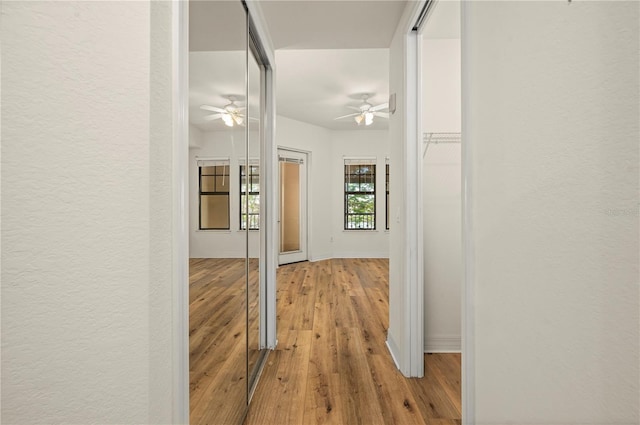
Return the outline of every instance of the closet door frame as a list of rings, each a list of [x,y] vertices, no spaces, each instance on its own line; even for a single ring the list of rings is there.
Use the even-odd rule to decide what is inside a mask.
[[[189,424],[189,338],[188,334],[189,316],[189,277],[188,256],[189,248],[188,213],[189,199],[188,134],[189,128],[188,117],[189,95],[189,0],[175,0],[171,2],[172,66],[172,118],[173,135],[172,151],[174,160],[173,179],[173,222],[172,247],[173,267],[171,343],[173,394],[171,401],[173,424]],[[275,183],[274,174],[277,164],[277,152],[274,148],[275,122],[274,70],[275,64],[275,54],[260,4],[255,1],[242,1],[253,26],[253,35],[264,56],[266,70],[264,74],[264,130],[263,134],[264,164],[264,187],[272,187]],[[265,248],[265,326],[264,343],[269,350],[276,347],[276,292],[275,271],[277,267],[277,248],[270,235],[275,234],[275,195],[271,192],[265,202],[265,229],[262,243]]]

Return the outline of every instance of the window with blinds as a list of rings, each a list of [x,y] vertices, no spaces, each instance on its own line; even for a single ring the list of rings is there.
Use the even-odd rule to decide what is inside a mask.
[[[229,195],[229,159],[211,159],[209,160],[198,160],[199,180],[199,229],[204,230],[230,230]]]
[[[367,159],[362,158],[358,159],[344,159],[344,230],[375,230],[376,226],[376,171],[375,158]]]

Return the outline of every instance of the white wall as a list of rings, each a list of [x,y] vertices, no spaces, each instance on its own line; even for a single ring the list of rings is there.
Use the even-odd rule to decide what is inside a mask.
[[[240,197],[239,166],[245,158],[245,127],[234,127],[228,131],[201,132],[201,147],[189,149],[189,201],[190,205],[189,218],[189,258],[245,258],[246,237],[245,232],[240,230]],[[230,160],[229,181],[230,195],[229,200],[230,230],[199,230],[199,172],[197,164],[198,158],[225,158]],[[249,237],[250,257],[256,257],[259,251],[259,231],[249,231]],[[259,159],[259,149],[257,132],[252,132],[250,139],[250,158]]]
[[[311,153],[308,166],[309,180],[309,260],[314,261],[330,258],[375,258],[388,256],[388,235],[384,228],[384,166],[388,148],[388,133],[384,131],[361,130],[337,132],[284,117],[278,115],[276,126],[276,145]],[[231,177],[230,196],[231,231],[198,231],[198,180],[197,157],[230,157],[232,167],[238,167],[238,159],[244,156],[244,140],[241,134],[236,134],[233,139],[230,132],[206,132],[202,134],[202,147],[190,149],[190,258],[235,258],[244,256],[244,233],[239,231],[238,206],[239,199],[237,175]],[[375,156],[378,161],[378,182],[377,230],[370,232],[344,232],[343,227],[343,175],[343,156]],[[257,232],[250,232],[250,237],[257,240]],[[257,245],[250,242],[251,247]]]
[[[476,414],[465,421],[478,424],[528,423],[533,424],[636,424],[640,421],[639,236],[639,149],[640,131],[639,2],[564,2],[467,2],[463,20],[463,72],[469,84],[464,94],[463,156],[468,167],[471,234],[475,254],[465,260],[472,273],[469,277],[470,292],[474,292],[471,336],[476,338],[465,354],[475,357],[474,385]]]
[[[170,44],[171,5],[146,2],[7,2],[2,4],[2,232],[2,391],[1,418],[3,423],[168,423],[172,422],[171,294],[172,264],[171,57]]]
[[[361,131],[331,131],[332,153],[331,163],[332,177],[330,185],[332,206],[332,227],[329,233],[333,239],[333,258],[388,258],[389,252],[389,244],[388,233],[385,229],[385,160],[389,155],[389,146],[388,131],[359,130]],[[344,230],[344,157],[359,157],[376,157],[376,230],[370,231]]]
[[[461,287],[462,283],[461,210],[461,144],[431,144],[424,157],[423,166],[424,286],[424,316],[425,352],[459,351],[461,347]],[[461,124],[461,86],[460,39],[424,39],[422,53],[423,114],[422,123],[424,132],[460,133]],[[433,18],[426,25],[438,25]]]
[[[404,173],[399,172],[400,165],[404,164],[405,144],[405,124],[404,120],[405,112],[404,108],[405,100],[405,33],[400,27],[396,32],[390,46],[389,59],[390,68],[389,75],[389,89],[390,95],[395,94],[397,107],[396,112],[390,115],[389,124],[389,139],[390,167],[394,167],[395,172],[390,177],[390,210],[391,216],[389,238],[389,327],[387,337],[387,343],[396,363],[403,373],[407,374],[409,363],[409,350],[408,321],[406,315],[408,307],[405,295],[407,283],[405,273],[405,246],[404,242],[405,228],[404,216],[405,196],[405,186]]]
[[[193,125],[189,124],[189,148],[199,148],[202,146],[203,140],[203,131]]]
[[[277,116],[276,123],[276,136],[275,140],[278,147],[285,147],[310,152],[307,169],[308,175],[308,206],[308,222],[309,242],[308,252],[310,261],[315,261],[333,257],[332,245],[328,231],[331,227],[332,207],[330,190],[326,183],[327,179],[326,172],[330,166],[332,153],[331,148],[331,130],[298,121],[281,116]]]
[[[383,170],[388,144],[388,132],[367,130],[345,131],[334,131],[284,117],[278,115],[276,127],[276,142],[279,147],[287,147],[310,152],[309,175],[309,225],[310,241],[309,252],[311,262],[328,258],[372,258],[388,256],[388,236],[384,231],[384,190],[378,192],[378,230],[374,232],[345,232],[343,218],[344,205],[343,192],[343,156],[359,155],[376,156],[378,160],[378,170]],[[378,173],[378,188],[384,188],[384,174]]]

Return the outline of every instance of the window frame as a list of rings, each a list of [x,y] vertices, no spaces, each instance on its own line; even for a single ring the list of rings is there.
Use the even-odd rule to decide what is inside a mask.
[[[226,170],[226,174],[213,174],[204,174],[205,177],[210,176],[214,177],[214,188],[217,188],[216,178],[221,176],[230,179],[230,162],[228,159],[217,159],[215,160],[198,160],[198,203],[198,230],[206,231],[213,230],[231,230],[230,200],[231,196],[231,183],[229,179],[228,189],[226,192],[216,191],[203,191],[202,187],[203,167],[223,167],[223,170]],[[227,207],[228,227],[202,227],[202,196],[224,196],[226,195],[227,199]],[[212,164],[204,164],[207,162],[212,162]]]
[[[386,192],[385,200],[385,230],[390,230],[389,223],[389,192],[390,183],[389,170],[390,168],[388,159],[385,163],[385,194]]]
[[[251,167],[256,167],[258,171],[257,174],[250,173],[247,177],[247,181],[245,185],[246,188],[253,188],[252,178],[257,175],[258,179],[258,191],[256,192],[251,191],[247,192],[242,190],[242,180],[243,176],[242,172],[242,168],[247,166],[247,164],[240,163],[238,168],[239,174],[239,229],[243,231],[247,229],[242,219],[243,213],[243,196],[250,195],[258,196],[260,200],[260,166],[258,163],[254,163],[250,161],[248,165],[251,172]],[[246,212],[247,216],[258,216],[258,227],[249,227],[248,230],[260,230],[260,210],[256,213]]]
[[[365,159],[344,159],[343,186],[344,210],[343,230],[347,231],[375,231],[377,227],[377,165],[375,160]],[[348,184],[353,182],[347,177],[354,175],[348,171],[350,166],[367,166],[372,167],[372,177],[373,191],[351,191],[347,190]],[[370,213],[349,213],[348,211],[350,195],[369,195],[373,196],[373,211]],[[372,221],[373,227],[362,228],[352,227],[348,227],[350,216],[355,216],[360,215],[372,216]],[[362,183],[361,178],[358,182],[359,187]]]

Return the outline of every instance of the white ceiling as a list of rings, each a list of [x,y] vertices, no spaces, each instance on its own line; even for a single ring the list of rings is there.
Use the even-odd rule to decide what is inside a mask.
[[[275,49],[337,49],[388,48],[407,1],[401,0],[340,0],[297,0],[293,1],[264,0],[260,3],[266,19]]]
[[[376,118],[371,126],[357,126],[352,118],[334,121],[335,117],[355,112],[346,106],[359,106],[362,93],[374,94],[369,101],[374,105],[388,101],[388,47],[407,1],[354,0],[350,1],[312,0],[262,0],[261,4],[276,52],[276,68],[277,114],[334,130],[388,129],[387,119]],[[209,113],[199,109],[201,103],[221,107],[229,102],[222,96],[244,92],[244,54],[240,51],[245,43],[242,5],[235,1],[192,1],[190,9],[190,122],[205,131],[226,129],[221,120],[205,121],[201,118]],[[439,0],[423,31],[426,38],[459,38],[459,1]],[[247,102],[239,101],[241,107]]]
[[[389,70],[388,49],[359,49],[325,50],[282,50],[276,52],[277,72],[276,76],[277,104],[277,113],[290,118],[335,130],[384,129],[388,128],[388,119],[376,118],[371,126],[357,126],[353,118],[333,120],[337,117],[355,112],[346,106],[360,106],[363,93],[373,94],[368,103],[375,105],[388,101],[388,74]]]

